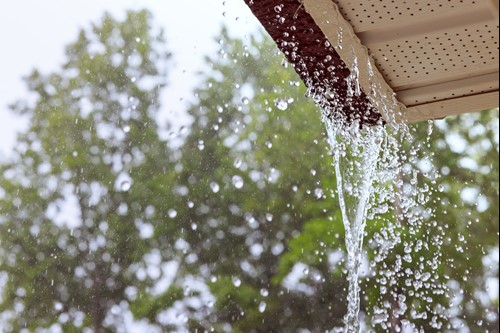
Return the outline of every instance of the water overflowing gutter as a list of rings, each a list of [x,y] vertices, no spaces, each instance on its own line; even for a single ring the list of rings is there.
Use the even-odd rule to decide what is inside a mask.
[[[498,0],[400,1],[380,0],[244,0],[297,72],[309,89],[310,94],[330,116],[345,115],[349,120],[358,119],[363,123],[370,125],[398,120],[393,118],[402,117],[411,122],[444,117],[498,106],[499,73],[498,40]],[[383,110],[389,105],[392,111]]]

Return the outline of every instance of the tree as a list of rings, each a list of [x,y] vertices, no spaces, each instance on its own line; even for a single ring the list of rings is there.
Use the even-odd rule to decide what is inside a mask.
[[[154,274],[144,274],[144,256],[154,248],[152,226],[167,221],[169,195],[164,191],[161,201],[155,198],[171,165],[169,149],[159,138],[155,117],[159,107],[159,92],[165,84],[165,68],[168,56],[162,34],[151,27],[151,17],[147,11],[129,12],[122,22],[106,14],[100,23],[80,32],[77,40],[66,49],[67,60],[59,72],[44,76],[35,70],[26,80],[33,98],[14,104],[13,110],[30,118],[29,130],[21,135],[12,161],[2,165],[0,212],[0,271],[7,274],[0,310],[10,316],[7,332],[59,326],[66,332],[80,332],[90,328],[96,333],[116,331],[123,325],[121,315],[128,308],[127,301],[134,298],[135,290]]]
[[[223,32],[220,39],[221,47],[220,56],[206,59],[213,70],[194,93],[197,98],[189,109],[193,121],[188,135],[179,150],[177,188],[183,189],[184,197],[180,196],[175,220],[178,225],[177,237],[182,241],[185,253],[174,281],[166,295],[180,288],[186,292],[176,300],[179,313],[189,317],[189,331],[214,329],[220,331],[231,330],[237,332],[268,332],[291,331],[301,327],[326,327],[334,320],[341,318],[345,306],[333,299],[343,282],[340,276],[326,288],[318,282],[318,291],[311,295],[300,290],[292,290],[277,278],[281,257],[287,250],[289,240],[299,233],[305,221],[316,218],[325,221],[325,229],[332,224],[327,218],[333,210],[319,181],[322,173],[331,174],[330,159],[322,142],[324,138],[320,114],[311,101],[305,98],[305,90],[292,70],[284,68],[270,41],[261,37],[251,38],[246,45]],[[146,307],[137,308],[136,315],[149,317],[153,322],[165,311],[172,307],[171,298],[164,302],[161,297],[152,296]],[[209,297],[203,287],[185,289],[193,275],[201,282],[200,286],[209,286]],[[193,298],[202,299],[201,304],[190,302]],[[168,232],[157,229],[158,237]],[[308,279],[313,280],[316,276],[313,271]],[[275,313],[284,313],[277,321]],[[308,305],[313,298],[315,307]],[[305,312],[304,305],[310,308]]]

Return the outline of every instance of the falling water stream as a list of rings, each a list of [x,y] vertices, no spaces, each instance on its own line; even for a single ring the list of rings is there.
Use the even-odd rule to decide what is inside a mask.
[[[422,321],[436,331],[442,331],[443,325],[449,318],[446,305],[447,293],[446,275],[441,280],[436,271],[442,263],[441,246],[445,237],[432,209],[427,206],[439,175],[428,158],[420,149],[425,142],[414,142],[409,126],[404,121],[405,106],[398,101],[393,90],[379,71],[370,53],[360,42],[351,25],[345,21],[335,2],[327,2],[320,12],[315,2],[300,0],[295,9],[294,21],[302,7],[311,16],[328,39],[315,39],[340,57],[346,68],[332,64],[330,54],[323,59],[316,55],[300,57],[301,37],[287,39],[289,31],[283,33],[284,38],[273,36],[283,51],[289,55],[297,72],[307,77],[303,80],[308,89],[306,95],[323,109],[323,118],[333,158],[333,166],[335,171],[337,193],[345,234],[347,281],[347,311],[344,317],[344,328],[334,327],[333,332],[354,333],[377,326],[385,331],[392,332],[423,331]],[[366,321],[360,322],[361,301],[360,277],[366,262],[369,267],[366,272],[376,285],[369,297],[370,309],[366,309]],[[365,234],[365,226],[374,220],[381,222],[373,228],[373,236],[368,241],[370,258],[364,254],[363,246]],[[280,24],[284,24],[283,32],[289,19],[281,15],[285,4],[273,8]],[[374,109],[382,116],[376,126],[370,116]],[[370,110],[355,110],[361,100],[370,106]],[[335,73],[338,69],[344,73],[347,68],[350,74],[346,77]],[[278,102],[277,109],[284,110],[288,105]],[[290,31],[296,31],[295,25],[290,25]],[[407,154],[402,147],[410,146]],[[347,82],[338,82],[342,78]]]
[[[359,333],[363,328],[360,322],[360,286],[359,281],[362,267],[366,260],[363,249],[366,224],[380,216],[385,224],[374,237],[368,240],[372,249],[376,248],[376,256],[369,263],[371,267],[386,260],[392,262],[386,268],[369,272],[379,284],[379,292],[382,297],[372,309],[371,325],[379,325],[387,331],[402,332],[408,330],[415,331],[416,327],[411,320],[423,317],[407,305],[405,291],[388,291],[388,286],[397,285],[397,280],[404,279],[405,285],[418,291],[420,297],[428,301],[437,295],[446,295],[447,286],[435,280],[431,285],[428,281],[431,276],[436,276],[435,269],[440,265],[441,255],[439,245],[443,236],[440,232],[433,233],[429,231],[438,223],[432,219],[433,211],[426,204],[432,192],[428,187],[419,184],[418,177],[422,176],[435,184],[439,174],[429,166],[424,173],[410,166],[418,161],[432,164],[429,159],[418,160],[419,147],[426,142],[412,144],[407,153],[402,147],[404,142],[412,142],[413,138],[407,126],[403,124],[398,128],[380,125],[374,126],[362,126],[356,121],[348,125],[344,121],[328,117],[325,112],[323,119],[333,158],[338,199],[345,231],[345,243],[347,252],[346,263],[348,285],[347,298],[347,312],[344,318],[344,333]],[[431,310],[433,316],[430,325],[439,330],[447,315],[445,309],[437,307]],[[422,254],[430,249],[430,245],[436,249],[431,259],[425,261]],[[415,239],[414,235],[419,234],[424,226],[427,237]],[[404,254],[400,254],[393,250],[399,244],[403,244]],[[383,301],[383,295],[387,295],[392,301]],[[432,122],[428,129],[429,136],[432,131]],[[427,289],[421,289],[424,281]],[[409,291],[410,296],[416,295]],[[392,255],[395,259],[388,259]]]
[[[408,133],[406,125],[402,122],[401,112],[404,107],[396,100],[393,91],[382,84],[383,80],[377,77],[374,64],[366,49],[362,47],[356,51],[353,46],[345,44],[343,37],[344,33],[352,37],[348,40],[354,39],[354,33],[348,26],[346,31],[337,26],[338,36],[331,36],[331,41],[337,52],[348,50],[344,55],[351,60],[351,74],[346,78],[348,99],[361,95],[361,83],[360,72],[364,73],[365,90],[371,92],[367,95],[370,103],[384,115],[387,125],[364,126],[357,120],[351,122],[346,119],[338,119],[327,112],[323,112],[323,118],[332,152],[336,180],[337,194],[345,232],[345,242],[347,253],[346,263],[348,284],[347,301],[347,312],[344,318],[344,333],[359,333],[361,328],[359,317],[360,309],[360,270],[363,260],[363,243],[367,218],[388,211],[382,207],[394,206],[401,189],[393,186],[401,173],[401,164],[398,157],[402,141]],[[382,241],[389,248],[400,241],[398,235],[391,240],[392,235]],[[313,97],[319,96],[314,91],[328,88],[310,86],[309,95]],[[342,101],[338,100],[335,104],[342,109]],[[416,206],[410,198],[409,209]],[[387,314],[391,310],[384,310],[380,312]],[[366,57],[357,57],[364,53]],[[322,106],[321,99],[317,103]],[[336,14],[341,17],[337,9]]]
[[[428,218],[433,215],[431,210],[425,208],[428,189],[419,187],[417,177],[422,174],[410,164],[415,163],[419,144],[413,145],[408,154],[403,153],[402,142],[412,142],[412,137],[408,127],[402,122],[398,127],[387,125],[363,126],[357,121],[348,123],[344,120],[328,116],[325,111],[323,118],[331,150],[336,178],[337,195],[345,231],[345,242],[347,253],[346,264],[348,285],[347,300],[347,312],[344,318],[344,333],[359,333],[362,328],[359,317],[360,311],[360,270],[365,259],[363,255],[363,246],[366,224],[376,216],[393,210],[377,240],[370,239],[371,246],[378,247],[377,254],[373,263],[385,261],[397,244],[402,244],[399,220],[404,220],[406,226],[412,230],[409,235],[416,234],[419,229],[430,222]],[[403,262],[411,263],[413,254],[420,252],[423,243],[426,248],[430,244],[438,245],[440,241],[407,239],[408,243],[404,249],[405,255],[397,255],[392,268],[376,273],[386,275],[375,278],[395,284],[395,276],[406,276],[405,284],[420,287],[422,275],[428,278],[439,263],[440,256],[437,252],[432,260],[425,262],[420,259],[419,265],[410,269],[404,267]],[[382,301],[380,306],[374,306],[371,324],[380,325],[384,328],[392,327],[397,332],[402,332],[403,326],[394,318],[408,318],[408,307],[405,303],[406,295],[392,292],[393,306]],[[429,294],[441,294],[446,290],[445,286],[435,283]],[[447,315],[436,309],[434,327],[440,327],[439,319]],[[381,282],[380,289],[381,295],[387,294],[387,288]],[[437,176],[431,172],[427,172],[422,175],[429,179]],[[415,327],[405,319],[406,327]],[[421,244],[412,248],[410,244]],[[396,321],[391,323],[389,317]]]
[[[344,319],[346,333],[359,332],[360,328],[358,317],[360,306],[360,289],[358,280],[362,257],[362,252],[365,224],[371,196],[373,191],[373,185],[377,163],[383,139],[384,129],[378,126],[360,129],[359,124],[355,123],[348,127],[344,127],[332,120],[325,119],[328,137],[331,145],[337,184],[337,191],[345,232],[345,240],[347,251],[347,263],[349,288],[347,297],[348,305],[347,313]]]

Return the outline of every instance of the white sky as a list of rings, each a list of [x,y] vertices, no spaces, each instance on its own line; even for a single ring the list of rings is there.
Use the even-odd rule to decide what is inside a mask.
[[[36,68],[45,73],[56,71],[64,59],[64,49],[67,44],[75,40],[79,29],[83,27],[88,27],[90,23],[99,21],[105,11],[121,18],[126,10],[148,8],[153,14],[155,24],[164,27],[169,50],[173,53],[176,66],[174,72],[169,73],[170,88],[167,96],[169,109],[163,112],[169,113],[181,111],[180,99],[189,99],[190,88],[194,83],[195,73],[203,69],[202,59],[204,55],[214,54],[216,45],[213,41],[224,22],[231,33],[242,38],[256,29],[259,25],[242,0],[108,0],[75,0],[71,1],[59,0],[17,0],[5,3],[0,13],[0,43],[2,51],[0,53],[0,158],[7,157],[15,144],[16,132],[24,127],[26,122],[9,111],[7,105],[27,95],[23,78]]]

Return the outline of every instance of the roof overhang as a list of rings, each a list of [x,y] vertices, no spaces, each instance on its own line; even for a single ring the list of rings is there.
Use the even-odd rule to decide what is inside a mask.
[[[390,123],[401,116],[410,122],[420,121],[481,110],[498,106],[499,73],[498,50],[498,0],[399,1],[382,0],[244,0],[271,36],[326,112],[334,116],[340,112],[350,119],[359,118],[363,123],[374,124],[382,119]],[[358,83],[359,91],[352,93],[354,78]]]

